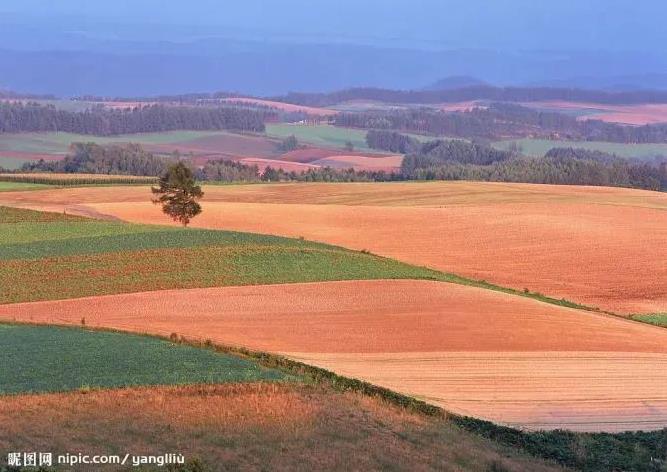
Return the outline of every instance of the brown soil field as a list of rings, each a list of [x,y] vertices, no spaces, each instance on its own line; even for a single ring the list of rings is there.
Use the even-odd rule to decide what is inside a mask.
[[[412,395],[456,412],[525,428],[599,430],[656,429],[667,424],[667,330],[610,316],[559,307],[528,299],[477,288],[427,281],[355,281],[340,282],[162,291],[44,302],[0,305],[0,317],[4,320],[78,325],[85,316],[87,325],[168,336],[173,333],[189,338],[273,352]]]
[[[353,168],[358,171],[364,170],[371,171],[383,171],[387,172],[396,171],[400,168],[404,156],[374,156],[352,155],[335,155],[313,161],[312,164],[322,167],[342,168],[345,169]]]
[[[590,111],[591,113],[579,118],[582,119],[594,119],[609,122],[633,125],[643,125],[667,122],[667,104],[614,105],[560,101],[547,101],[543,102],[531,102],[523,103],[523,106],[547,108],[557,111],[562,110],[581,110]]]
[[[195,155],[217,154],[221,157],[234,156],[276,157],[279,153],[276,147],[276,141],[264,137],[226,133],[215,136],[209,136],[187,141],[181,143],[159,144],[147,144],[143,146],[146,150],[156,153],[170,153],[177,150],[181,153],[186,155],[191,153]]]
[[[401,470],[488,471],[493,463],[516,472],[541,472],[563,470],[538,459],[529,458],[463,432],[442,418],[427,418],[389,405],[379,400],[352,393],[337,393],[323,387],[311,387],[295,384],[245,384],[237,385],[141,388],[77,393],[0,397],[0,451],[84,451],[90,454],[124,453],[161,455],[167,452],[184,454],[187,460],[198,458],[214,471],[222,463],[229,470],[265,470],[269,463],[271,470],[383,470],[389,465]]]
[[[367,249],[377,254],[519,289],[531,290],[624,314],[667,311],[667,209],[667,194],[616,188],[461,182],[427,183],[345,184],[292,184],[207,187],[203,213],[193,221],[193,226],[277,234],[326,242],[360,250]],[[87,188],[1,193],[0,204],[73,212],[85,205],[90,211],[136,222],[173,224],[149,201],[148,189],[141,187]]]
[[[316,165],[296,162],[286,162],[281,160],[249,157],[243,157],[235,160],[246,165],[257,165],[261,173],[268,167],[271,167],[275,169],[281,169],[287,172],[295,171],[299,173],[311,169],[315,169],[320,166]]]
[[[331,116],[337,114],[337,111],[325,108],[312,107],[304,106],[281,102],[266,100],[251,98],[241,98],[233,97],[224,99],[223,101],[234,103],[241,103],[261,105],[278,109],[287,112],[301,112],[317,116]]]
[[[312,147],[304,148],[290,151],[281,155],[281,160],[285,161],[307,163],[332,156],[340,153],[340,150]]]

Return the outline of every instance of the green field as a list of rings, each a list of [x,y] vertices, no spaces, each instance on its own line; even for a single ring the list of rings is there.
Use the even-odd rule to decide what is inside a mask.
[[[439,276],[436,272],[367,254],[302,240],[244,233],[139,225],[91,220],[15,209],[0,209],[0,287],[0,303],[57,299],[162,289],[343,280],[384,279],[431,279]]]
[[[633,144],[587,141],[571,141],[534,139],[527,138],[523,139],[501,141],[493,143],[494,148],[504,150],[509,150],[511,143],[516,143],[525,155],[537,157],[542,157],[551,149],[557,147],[569,147],[600,151],[618,155],[620,157],[627,158],[650,159],[656,156],[667,156],[667,143],[663,144]]]
[[[84,388],[207,383],[244,382],[264,380],[281,380],[287,377],[278,371],[262,368],[252,362],[244,359],[149,337],[109,332],[89,331],[84,329],[0,324],[0,343],[3,353],[3,361],[0,365],[0,394],[12,394],[32,392],[50,392],[74,390]]]
[[[18,182],[10,182],[0,181],[0,192],[7,191],[21,191],[26,190],[41,189],[49,187],[49,185]]]
[[[667,327],[667,313],[657,313],[653,314],[646,314],[636,315],[632,316],[633,319],[658,326]]]
[[[365,140],[367,131],[347,128],[337,127],[330,125],[305,125],[281,124],[266,124],[266,134],[271,137],[283,139],[293,134],[301,144],[307,144],[320,147],[325,147],[344,148],[347,141],[351,141],[356,150],[370,151]]]
[[[207,137],[230,134],[222,131],[196,131],[179,130],[174,131],[113,136],[96,136],[59,132],[3,134],[0,140],[0,154],[4,151],[51,154],[66,154],[72,142],[94,142],[100,144],[108,144],[132,142],[142,144],[167,144],[188,142]]]

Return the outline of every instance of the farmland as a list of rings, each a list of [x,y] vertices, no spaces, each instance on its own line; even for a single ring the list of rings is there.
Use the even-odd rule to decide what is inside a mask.
[[[47,186],[42,184],[38,184],[18,182],[9,182],[0,180],[0,192],[28,190],[41,189],[47,188]]]
[[[429,183],[341,184],[296,184],[207,187],[204,202],[206,211],[193,223],[197,226],[306,238],[359,250],[366,249],[379,255],[520,290],[528,290],[623,314],[664,312],[667,305],[666,266],[661,262],[666,259],[667,237],[665,218],[667,199],[663,193],[623,189],[490,183],[435,182]],[[147,188],[127,187],[122,189],[90,188],[1,193],[0,203],[61,211],[88,211],[139,223],[168,223],[167,219],[146,198]],[[545,240],[549,242],[550,251],[544,251]],[[571,271],[573,263],[579,270]]]
[[[145,212],[146,186],[72,188],[4,193],[0,201],[23,206],[50,206],[57,214],[2,207],[0,211],[0,284],[4,288],[0,316],[4,321],[81,326],[91,329],[107,328],[272,352],[415,397],[453,412],[529,429],[566,428],[587,431],[661,428],[667,421],[667,400],[662,389],[667,331],[656,327],[571,308],[569,304],[530,293],[518,293],[364,253],[304,240],[256,234],[91,220],[72,213],[110,217],[123,207]],[[284,422],[295,405],[337,404],[330,416],[322,411],[304,426],[312,448],[329,431],[336,431],[340,448],[353,443],[354,431],[367,431],[368,409],[390,418],[394,407],[351,393],[335,395],[324,386],[250,384],[241,385],[93,391],[84,395],[98,416],[82,415],[72,394],[21,396],[23,403],[44,414],[56,403],[74,431],[60,436],[61,444],[88,444],[88,437],[117,444],[102,433],[87,436],[90,424],[120,425],[122,416],[156,398],[173,408],[179,400],[193,422],[181,424],[184,434],[197,424],[198,440],[190,443],[193,456],[217,457],[208,440],[236,444],[224,450],[231,454],[249,444],[246,429],[234,433],[197,418],[233,418],[242,414],[254,438],[282,438],[303,430],[298,416]],[[340,206],[372,214],[376,210],[424,210],[462,205],[472,214],[476,204],[515,205],[530,196],[537,204],[582,204],[655,211],[664,203],[646,197],[650,192],[534,186],[493,186],[480,193],[476,183],[443,188],[442,184],[268,185],[208,187],[205,211],[223,212],[234,227],[242,214],[264,216],[264,224],[280,222],[271,209],[284,206],[303,215],[304,209],[329,211]],[[487,470],[499,445],[475,439],[442,418],[428,419],[402,410],[403,426],[414,417],[421,426],[409,433],[423,446],[448,437],[470,445],[475,450],[459,459],[471,470]],[[150,450],[156,446],[151,435],[168,423],[150,407],[133,434]],[[65,337],[68,346],[43,341],[54,352],[32,348],[35,359],[68,357],[69,344],[86,354],[86,346]],[[347,411],[344,398],[351,399],[365,421],[331,429]],[[412,456],[411,441],[400,439],[390,452],[398,463]],[[116,386],[183,382],[148,380],[129,369],[135,382],[122,376]],[[219,395],[229,405],[211,417],[200,396],[215,407]],[[29,419],[9,427],[35,432],[40,426]],[[146,340],[146,356],[170,356]],[[500,461],[522,471],[522,459],[513,455]],[[18,411],[10,398],[0,398],[0,411]],[[129,410],[106,409],[101,415],[98,408],[115,400]],[[110,351],[141,338],[112,340]],[[273,458],[277,442],[269,441],[262,454]],[[20,438],[0,435],[0,444],[20,444]],[[257,232],[288,232],[263,225]],[[549,466],[531,461],[526,471]],[[383,420],[385,434],[398,430]],[[287,218],[290,231],[303,229]],[[243,377],[242,367],[225,371]],[[568,445],[564,458],[577,456]],[[64,382],[56,370],[53,383]],[[443,444],[436,454],[449,454]],[[368,441],[379,441],[373,432]]]
[[[188,346],[178,345],[153,338],[106,332],[92,332],[79,329],[13,325],[0,325],[0,343],[3,347],[3,362],[0,366],[0,395],[27,393],[60,392],[85,388],[113,388],[142,385],[170,385],[280,380],[286,378],[281,372],[263,369],[249,361],[230,356]]]
[[[194,340],[209,339],[216,343],[280,353],[294,359],[366,381],[440,405],[448,411],[530,429],[557,429],[621,431],[661,428],[667,421],[667,397],[663,388],[667,363],[667,330],[611,317],[541,303],[537,301],[477,288],[429,281],[397,281],[360,281],[200,289],[185,291],[150,292],[60,301],[0,306],[0,316],[5,319],[30,320],[41,323],[78,323],[82,313],[90,326],[166,335],[173,332]]]
[[[533,108],[570,114],[580,117],[580,119],[595,119],[613,123],[617,123],[633,125],[643,125],[667,122],[667,105],[663,104],[612,105],[593,103],[569,102],[565,101],[546,101],[542,102],[527,102],[522,105]]]
[[[55,214],[50,222],[35,221],[35,212],[0,209],[0,222],[5,223],[0,234],[0,283],[3,287],[0,303],[77,297],[159,289],[356,279],[399,278],[425,278],[434,276],[434,272],[370,255],[296,239],[218,231],[190,230],[87,220],[58,221]],[[59,283],[43,283],[55,280]]]
[[[268,124],[266,130],[267,135],[273,137],[282,139],[287,137],[293,135],[302,143],[315,146],[340,148],[342,149],[347,141],[351,142],[356,150],[371,151],[368,147],[365,140],[366,134],[365,130],[358,130],[346,128],[336,127],[329,125],[305,125],[283,124]]]
[[[364,131],[341,128],[326,125],[308,126],[302,125],[268,124],[266,134],[241,134],[222,131],[173,131],[157,133],[146,133],[109,137],[105,137],[56,132],[38,133],[3,134],[0,138],[0,166],[10,170],[19,169],[22,164],[40,159],[49,160],[63,159],[73,142],[92,142],[103,145],[112,144],[139,143],[148,151],[159,155],[168,156],[177,151],[196,165],[203,165],[207,160],[220,159],[234,160],[249,165],[257,165],[261,169],[270,166],[288,171],[328,166],[375,170],[394,170],[400,167],[402,156],[390,156],[369,150],[366,144]],[[297,164],[298,160],[290,158],[290,153],[284,153],[279,149],[280,140],[294,133],[305,148],[297,150],[307,158],[303,165]],[[357,152],[344,151],[347,140],[352,142]]]
[[[12,189],[11,184],[26,184],[33,185],[33,188],[44,188],[45,185],[70,186],[116,184],[148,184],[157,182],[157,178],[153,177],[149,177],[125,175],[119,175],[72,173],[67,174],[51,173],[14,173],[10,174],[0,174],[0,185],[6,185],[7,189]],[[19,190],[21,186],[17,186],[15,189]]]

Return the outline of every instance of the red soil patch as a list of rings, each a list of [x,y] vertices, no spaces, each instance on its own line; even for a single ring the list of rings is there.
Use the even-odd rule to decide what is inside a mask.
[[[144,148],[155,153],[170,153],[176,150],[183,154],[233,156],[243,156],[272,157],[277,156],[276,143],[268,138],[253,136],[249,136],[229,134],[219,134],[221,135],[203,137],[178,143],[160,144],[145,144]]]
[[[457,412],[534,428],[565,427],[586,430],[602,430],[658,428],[667,424],[667,391],[662,387],[667,381],[667,330],[611,317],[544,304],[534,300],[475,288],[428,281],[358,281],[303,284],[162,291],[0,306],[1,319],[77,325],[84,316],[88,325],[165,335],[175,333],[190,338],[277,352],[425,399]]]
[[[329,157],[317,160],[311,163],[323,167],[329,167],[343,169],[353,168],[358,171],[366,170],[367,171],[383,171],[388,172],[397,171],[400,167],[404,156],[375,156],[353,155],[335,155]]]
[[[332,156],[340,153],[340,150],[311,147],[299,149],[288,152],[281,155],[280,159],[284,161],[307,163]]]
[[[275,159],[270,159],[246,157],[243,157],[236,160],[239,162],[246,165],[257,165],[261,173],[268,167],[276,169],[281,169],[287,172],[294,171],[298,173],[311,169],[317,168],[320,166],[296,162],[287,162]]]
[[[374,253],[520,289],[524,288],[622,313],[667,312],[667,197],[661,193],[623,189],[512,184],[438,182],[430,184],[414,183],[386,184],[313,184],[230,186],[206,189],[203,214],[193,221],[194,226],[276,234],[322,241],[357,249],[368,249]],[[148,223],[172,223],[149,201],[147,188],[86,188],[2,193],[0,203],[61,211],[77,204],[88,206],[99,213],[113,215],[125,220]]]
[[[304,106],[281,102],[266,100],[251,98],[244,98],[240,97],[238,98],[227,98],[222,101],[233,103],[240,103],[260,105],[278,109],[287,112],[299,112],[306,113],[310,115],[321,116],[331,116],[337,114],[337,111],[325,108],[312,107]]]
[[[542,102],[531,102],[523,103],[524,106],[552,109],[556,111],[561,110],[581,110],[590,111],[591,113],[578,118],[582,120],[594,119],[609,122],[633,125],[642,125],[667,122],[667,104],[614,105],[560,101],[544,101]]]

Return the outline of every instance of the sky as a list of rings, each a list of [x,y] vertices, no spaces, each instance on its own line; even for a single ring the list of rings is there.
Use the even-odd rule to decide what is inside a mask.
[[[127,25],[122,34],[126,37],[148,35],[164,40],[180,40],[197,35],[263,39],[268,40],[301,40],[323,42],[352,42],[429,49],[562,50],[633,50],[661,53],[667,40],[667,28],[663,27],[667,14],[667,2],[663,0],[334,0],[125,0],[103,1],[81,0],[1,0],[0,13],[11,14],[13,20],[28,22],[36,20],[49,23],[49,27],[88,30],[108,35],[114,32],[114,26]]]

